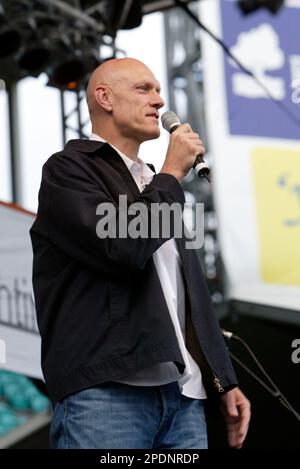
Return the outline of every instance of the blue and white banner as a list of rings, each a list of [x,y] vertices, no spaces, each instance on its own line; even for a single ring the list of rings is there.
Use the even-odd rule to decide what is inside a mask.
[[[286,309],[299,310],[300,296],[300,82],[300,42],[295,39],[299,36],[300,13],[299,4],[287,2],[275,16],[263,8],[244,16],[238,8],[238,1],[211,2],[200,2],[200,19],[209,29],[222,39],[239,61],[256,76],[260,84],[236,65],[206,33],[201,33],[204,69],[204,87],[209,140],[208,145],[213,157],[213,187],[219,226],[219,237],[222,254],[229,280],[229,298],[274,306]],[[277,101],[272,100],[268,93]]]

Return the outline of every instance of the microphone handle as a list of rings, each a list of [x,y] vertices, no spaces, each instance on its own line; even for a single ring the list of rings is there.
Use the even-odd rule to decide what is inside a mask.
[[[211,182],[210,178],[208,177],[210,170],[208,166],[203,159],[201,155],[197,155],[196,159],[193,165],[193,167],[199,177],[201,178],[205,177],[208,181],[209,182]]]
[[[193,165],[193,167],[199,178],[205,178],[208,182],[212,182],[211,181],[209,177],[210,170],[208,166],[203,159],[203,157],[199,154],[197,156]],[[181,124],[176,123],[171,126],[170,130],[170,134],[178,128]]]

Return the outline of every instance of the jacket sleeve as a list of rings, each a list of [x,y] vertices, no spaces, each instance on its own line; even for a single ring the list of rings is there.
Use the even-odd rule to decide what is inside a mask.
[[[184,204],[184,194],[181,187],[176,178],[171,175],[162,173],[155,175],[151,182],[136,199],[134,204],[126,205],[126,211],[133,209],[137,202],[143,205],[142,216],[139,217],[143,237],[121,236],[118,231],[120,217],[122,217],[123,229],[126,223],[126,230],[139,213],[133,210],[133,214],[127,216],[116,201],[112,197],[104,182],[95,179],[86,169],[69,157],[64,155],[55,155],[43,166],[42,180],[39,195],[39,206],[37,220],[37,226],[42,226],[47,238],[70,257],[75,260],[104,273],[121,274],[130,270],[138,271],[144,267],[146,262],[159,247],[168,239],[174,236],[174,221],[175,217],[171,218],[169,237],[162,237],[159,229],[160,237],[151,237],[151,224],[159,222],[160,218],[154,215],[151,210],[152,204],[166,203],[170,205],[176,202],[182,208]],[[116,225],[116,233],[111,232],[109,236],[105,236],[105,229]],[[110,210],[102,210],[108,207]]]

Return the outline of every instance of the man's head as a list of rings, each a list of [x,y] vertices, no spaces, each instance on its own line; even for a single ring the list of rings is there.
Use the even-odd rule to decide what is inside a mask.
[[[129,58],[109,60],[100,65],[92,74],[87,89],[87,101],[94,132],[98,133],[109,141],[108,136],[114,140],[124,140],[138,145],[146,140],[157,138],[160,134],[158,120],[159,115],[158,110],[165,104],[160,95],[160,86],[150,69],[138,60]]]

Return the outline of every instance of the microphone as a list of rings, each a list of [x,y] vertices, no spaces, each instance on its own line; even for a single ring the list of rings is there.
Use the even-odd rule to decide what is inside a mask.
[[[179,117],[175,113],[171,111],[166,111],[168,112],[163,113],[161,117],[162,124],[163,128],[169,132],[170,134],[180,126],[181,124]],[[200,178],[205,177],[210,183],[210,178],[208,177],[210,170],[208,166],[203,159],[201,155],[197,155],[193,167],[195,171]]]

